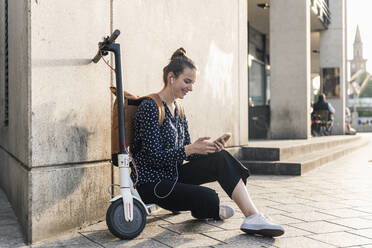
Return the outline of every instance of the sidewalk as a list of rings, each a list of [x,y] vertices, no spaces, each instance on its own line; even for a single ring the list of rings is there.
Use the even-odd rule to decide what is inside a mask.
[[[0,189],[0,247],[31,247],[35,248],[48,247],[201,247],[287,247],[296,248],[309,247],[313,248],[332,247],[349,247],[372,248],[372,142],[370,144],[340,159],[322,166],[302,176],[251,176],[248,180],[247,188],[259,209],[263,213],[286,228],[286,235],[274,239],[248,235],[239,230],[243,217],[240,211],[236,208],[236,213],[232,218],[225,221],[195,221],[188,212],[173,216],[169,211],[162,210],[147,218],[147,224],[142,234],[136,239],[129,241],[122,241],[111,235],[104,221],[56,239],[28,246],[23,243],[22,236],[15,216],[4,194]],[[216,183],[207,185],[218,191],[222,203],[236,207],[233,203]]]

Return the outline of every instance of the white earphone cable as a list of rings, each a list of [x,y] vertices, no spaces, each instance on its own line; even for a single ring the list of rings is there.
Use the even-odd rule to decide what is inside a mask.
[[[162,196],[161,196],[156,193],[156,187],[160,184],[162,180],[159,180],[154,187],[154,195],[158,198],[163,199],[169,196],[172,192],[178,180],[179,174],[178,176],[178,172],[177,163],[175,164],[176,172],[176,179],[171,188],[171,189],[166,195]],[[173,101],[175,101],[174,90],[173,92],[173,88],[171,85],[171,91],[173,99]],[[173,84],[173,77],[171,80],[171,84]]]
[[[154,187],[154,195],[158,198],[163,199],[169,196],[172,192],[178,180],[179,174],[178,176],[178,172],[177,163],[175,167],[176,169],[176,179],[172,186],[171,190],[165,195],[163,196],[161,196],[156,193],[156,188],[158,185],[159,184],[160,184],[162,180],[161,180],[157,183],[156,184]]]

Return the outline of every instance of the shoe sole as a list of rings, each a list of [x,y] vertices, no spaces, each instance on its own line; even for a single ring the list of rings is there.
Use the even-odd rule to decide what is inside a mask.
[[[280,229],[264,228],[257,229],[241,228],[242,231],[248,234],[256,234],[269,237],[275,237],[280,236],[284,234],[284,231]]]

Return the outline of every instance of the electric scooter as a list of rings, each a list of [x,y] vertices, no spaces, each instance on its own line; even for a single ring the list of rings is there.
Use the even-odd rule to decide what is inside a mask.
[[[112,234],[121,239],[132,239],[139,235],[143,230],[146,224],[146,219],[147,215],[151,215],[152,209],[156,206],[153,204],[146,205],[142,200],[136,189],[134,189],[132,181],[130,177],[130,157],[125,148],[125,136],[123,90],[121,68],[120,44],[114,42],[119,35],[121,31],[115,30],[110,37],[106,36],[103,41],[98,43],[98,51],[92,62],[97,63],[104,56],[108,55],[109,52],[113,52],[115,59],[115,67],[117,94],[118,108],[119,136],[119,143],[120,151],[118,155],[118,164],[120,176],[120,194],[110,200],[111,204],[107,211],[106,220],[108,228]]]

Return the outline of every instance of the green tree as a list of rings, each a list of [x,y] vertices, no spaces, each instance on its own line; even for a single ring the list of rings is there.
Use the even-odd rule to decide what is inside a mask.
[[[372,98],[372,80],[370,80],[366,83],[368,84],[366,86],[360,94],[359,97],[361,98],[366,98],[364,97],[371,98]]]

